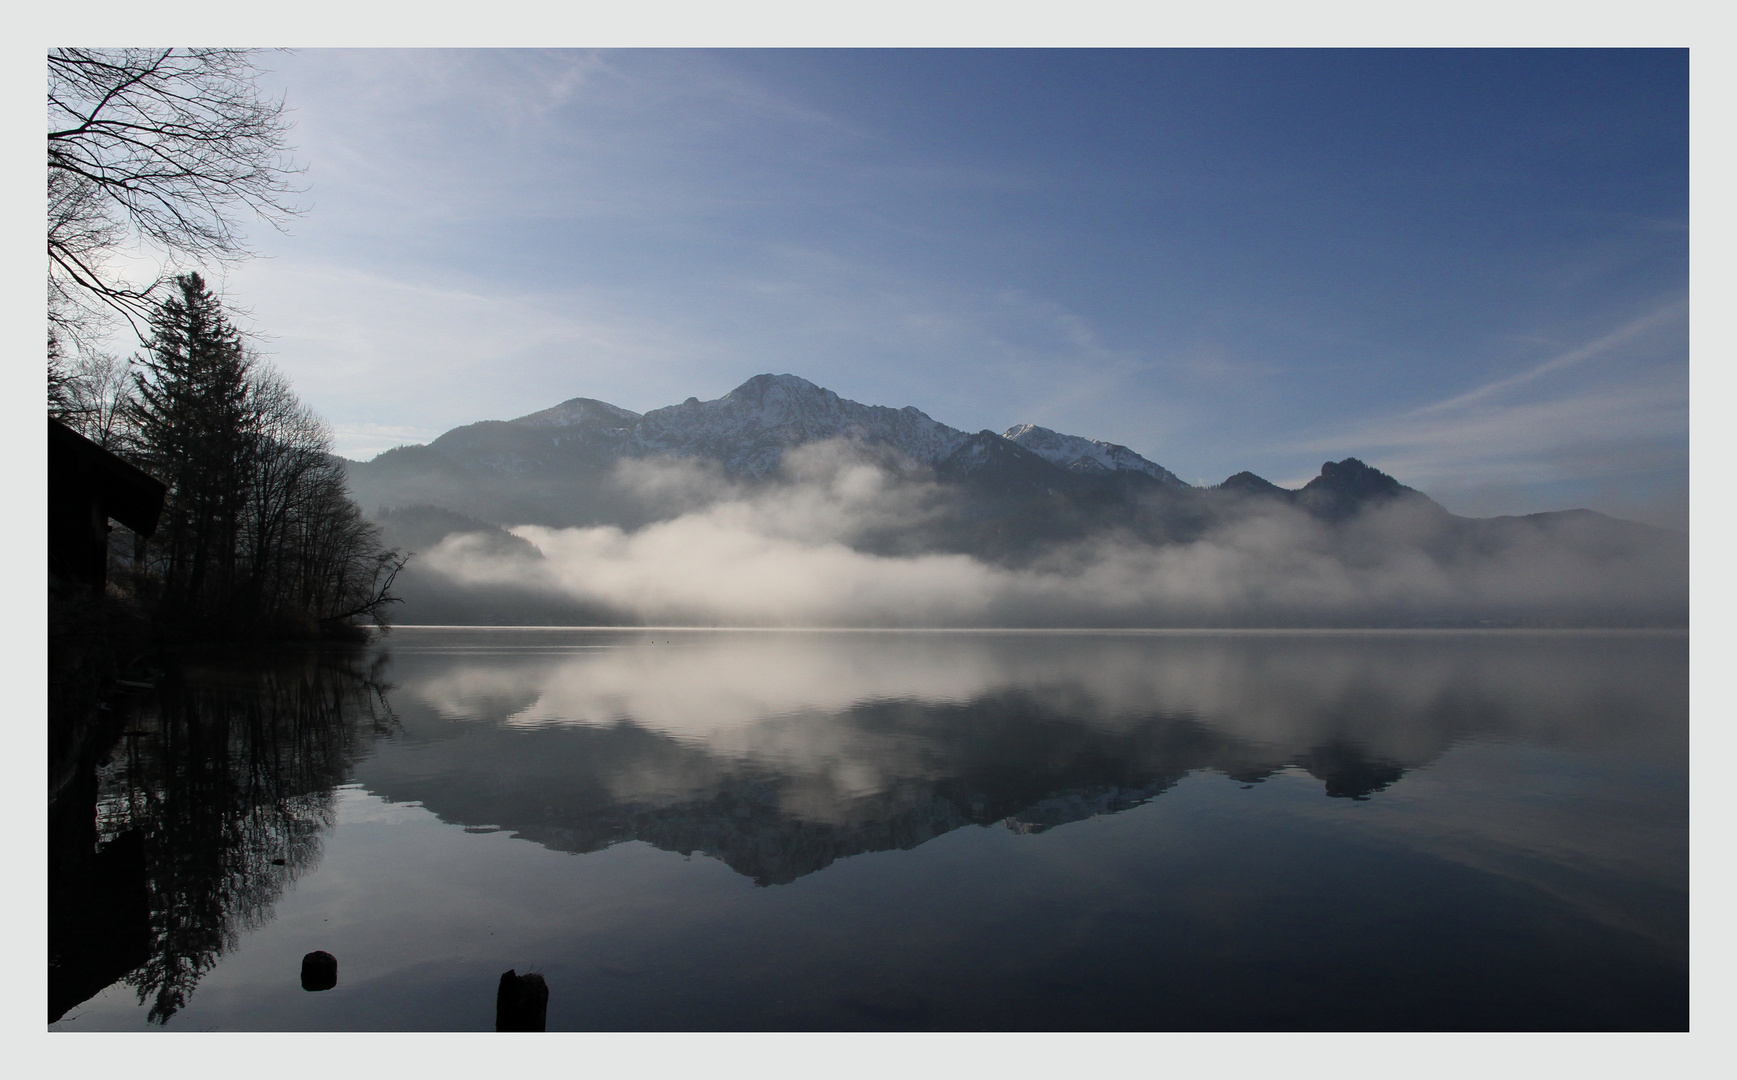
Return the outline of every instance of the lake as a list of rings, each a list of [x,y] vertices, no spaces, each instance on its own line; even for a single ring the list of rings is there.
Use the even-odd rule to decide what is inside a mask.
[[[500,973],[536,971],[548,981],[548,1030],[1465,1030],[1687,1030],[1689,1018],[1688,634],[1684,632],[865,632],[401,628],[366,648],[189,661],[128,701],[124,735],[51,813],[50,1030],[492,1030]],[[300,988],[301,958],[315,949],[337,957],[338,985],[320,993]]]

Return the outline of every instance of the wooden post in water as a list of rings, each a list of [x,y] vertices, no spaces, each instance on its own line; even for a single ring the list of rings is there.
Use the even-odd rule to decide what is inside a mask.
[[[333,955],[324,951],[314,951],[305,955],[302,962],[301,975],[301,984],[305,991],[323,991],[335,987],[337,980],[337,962]]]
[[[512,968],[501,975],[497,996],[496,1032],[523,1031],[545,1032],[548,989],[542,974],[530,973],[520,976]]]

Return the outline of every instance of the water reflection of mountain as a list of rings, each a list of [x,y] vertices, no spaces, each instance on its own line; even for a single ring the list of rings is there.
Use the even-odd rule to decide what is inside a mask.
[[[587,852],[632,839],[680,853],[705,852],[761,884],[788,883],[852,854],[911,848],[971,823],[1029,832],[1145,804],[1194,771],[1210,770],[1250,784],[1292,767],[1321,780],[1325,795],[1361,800],[1381,791],[1468,735],[1535,734],[1567,721],[1596,731],[1600,713],[1628,708],[1645,679],[1634,681],[1635,641],[1622,644],[1626,675],[1601,676],[1599,648],[1533,646],[1504,683],[1500,644],[1451,639],[1407,642],[1259,640],[1063,643],[1035,653],[1027,642],[929,641],[918,654],[901,642],[766,643],[712,638],[684,654],[631,640],[614,650],[567,654],[397,657],[405,734],[359,768],[358,780],[384,798],[419,802],[444,819],[473,827],[498,827],[560,851]],[[859,681],[838,691],[857,700],[810,703],[778,697],[796,680],[775,675],[795,647],[814,686],[825,683],[828,670],[855,672]],[[624,698],[619,664],[660,689],[661,701]],[[691,679],[729,706],[683,705],[680,684]],[[892,684],[916,685],[951,678],[946,695],[887,695]],[[765,700],[749,700],[743,686],[767,686]],[[877,686],[876,663],[897,676]]]
[[[457,758],[451,771],[404,786],[384,770],[387,755],[362,767],[361,779],[376,795],[415,800],[446,820],[471,826],[495,826],[558,850],[585,853],[633,839],[682,854],[705,852],[763,885],[788,883],[854,854],[912,848],[965,825],[999,825],[1025,834],[1142,805],[1196,770],[1212,770],[1252,783],[1297,764],[1326,782],[1327,793],[1361,798],[1381,789],[1418,763],[1369,758],[1356,744],[1340,743],[1289,756],[1246,743],[1187,718],[1153,716],[1114,733],[1083,726],[1018,693],[959,705],[939,706],[910,702],[870,702],[830,720],[865,732],[926,730],[916,769],[879,790],[854,796],[839,791],[823,777],[793,773],[764,761],[721,758],[707,748],[627,723],[601,728],[478,731],[446,747],[461,759],[491,761],[490,769],[510,772],[515,782],[476,784]],[[644,786],[623,790],[623,778]]]
[[[123,979],[151,1002],[150,1019],[163,1024],[182,1007],[200,979],[245,931],[263,923],[288,884],[319,863],[321,833],[333,822],[334,788],[346,779],[359,746],[386,721],[378,688],[351,653],[301,653],[191,666],[165,674],[154,692],[130,706],[122,739],[109,750],[91,746],[50,808],[50,1022],[111,983]]]

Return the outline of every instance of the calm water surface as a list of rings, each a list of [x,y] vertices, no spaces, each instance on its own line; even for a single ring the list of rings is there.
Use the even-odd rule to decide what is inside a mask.
[[[1688,1022],[1688,635],[1673,633],[864,633],[403,629],[360,656],[326,654],[191,666],[160,681],[72,813],[57,811],[51,1010],[54,1030],[493,1029],[496,981],[506,968],[545,974],[549,1029],[1686,1029]],[[302,991],[300,958],[318,948],[338,957],[336,989]]]

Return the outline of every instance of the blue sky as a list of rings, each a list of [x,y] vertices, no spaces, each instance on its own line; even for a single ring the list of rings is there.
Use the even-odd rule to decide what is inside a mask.
[[[359,457],[475,420],[517,416],[578,395],[641,410],[721,394],[758,372],[794,372],[861,402],[916,407],[969,431],[1027,422],[1126,444],[1193,482],[1214,483],[1243,468],[1294,486],[1328,460],[1357,455],[1466,514],[1584,507],[1686,528],[1688,511],[1688,59],[1683,51],[309,51],[268,55],[269,86],[292,106],[308,210],[285,235],[252,231],[263,257],[228,271],[222,284],[305,399],[334,423],[341,451]]]

